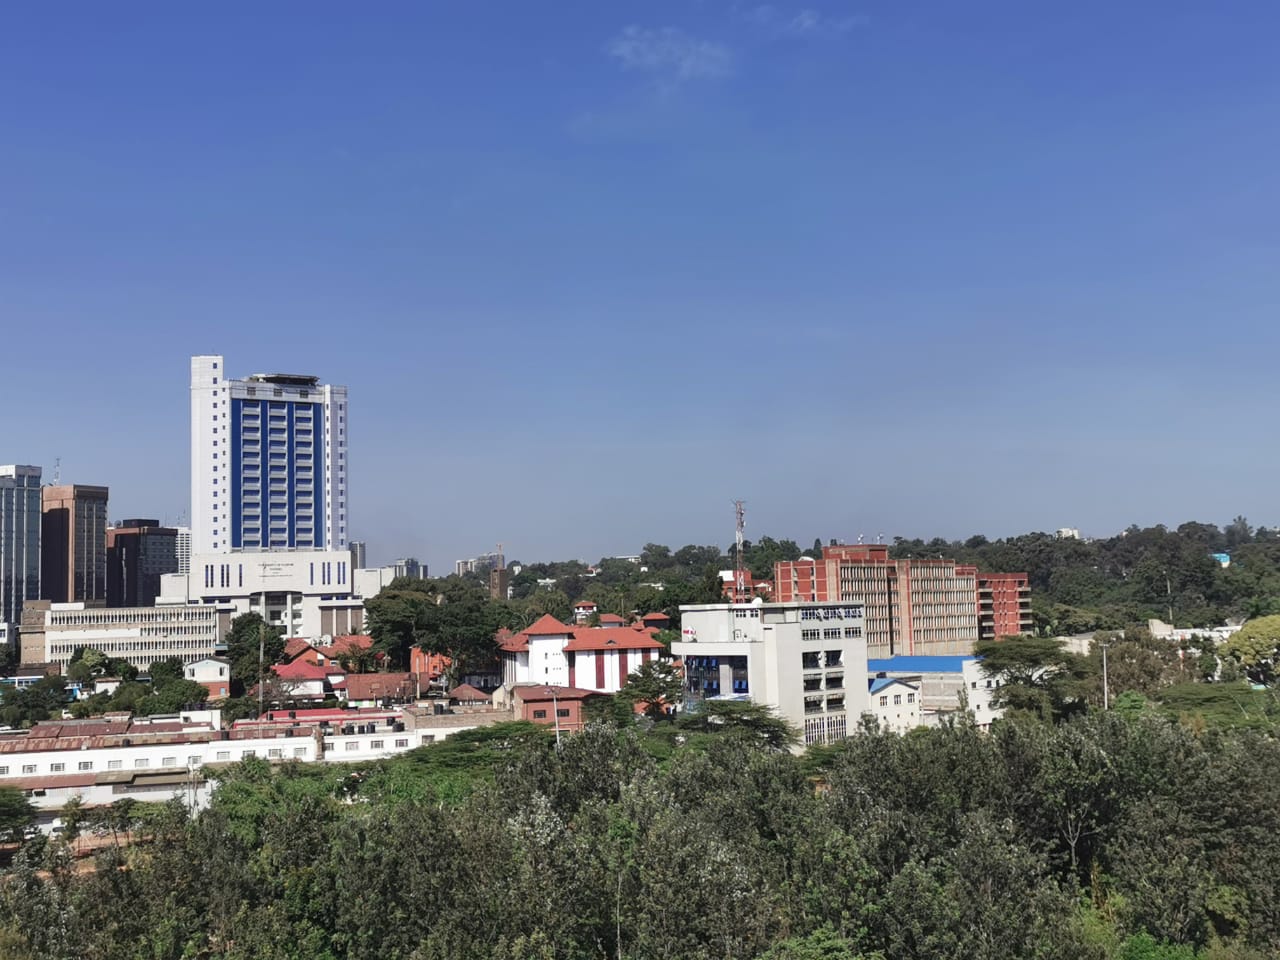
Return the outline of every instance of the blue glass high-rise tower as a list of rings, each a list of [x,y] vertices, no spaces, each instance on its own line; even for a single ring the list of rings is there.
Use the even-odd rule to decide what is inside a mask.
[[[317,377],[287,374],[255,374],[244,379],[227,379],[223,356],[192,357],[191,554],[284,550],[334,551],[347,549],[347,388],[320,383]]]

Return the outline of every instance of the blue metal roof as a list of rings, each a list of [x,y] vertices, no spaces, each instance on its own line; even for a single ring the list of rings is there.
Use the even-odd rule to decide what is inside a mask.
[[[869,693],[874,694],[883,689],[894,684],[901,684],[911,689],[915,689],[903,681],[893,678],[884,677],[886,678],[872,678],[870,682]]]
[[[875,674],[880,672],[906,674],[935,673],[960,673],[965,662],[977,660],[975,656],[917,656],[899,655],[885,659],[869,659],[867,663],[869,673]]]

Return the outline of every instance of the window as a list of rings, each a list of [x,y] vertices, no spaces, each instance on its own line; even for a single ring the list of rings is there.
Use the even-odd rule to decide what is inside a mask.
[[[394,742],[396,748],[408,748],[409,744],[409,740],[406,737],[401,739],[396,739]]]
[[[59,763],[50,763],[50,773],[61,773],[65,771],[65,763],[59,762]]]
[[[9,771],[9,766],[0,766],[0,775],[8,775]]]
[[[907,703],[911,704],[915,702],[915,693],[907,693]]]
[[[888,705],[888,699],[887,695],[883,695],[879,697],[879,706],[883,707]]]
[[[293,751],[293,756],[296,758],[304,758],[306,755],[306,747],[295,747]]]
[[[533,711],[533,715],[534,719],[547,719],[547,711],[544,709],[537,709]]]
[[[352,752],[358,750],[360,744],[356,741],[348,741],[345,745],[345,751]]]
[[[122,760],[116,759],[108,760],[108,769],[121,769],[123,764],[122,765]]]
[[[135,760],[134,765],[135,769],[144,769],[149,767],[149,758],[139,758]]]
[[[187,765],[190,767],[202,766],[202,757],[198,755],[191,755],[187,757]]]
[[[902,699],[902,694],[894,694],[894,705],[901,705]]]
[[[381,740],[375,740],[371,741],[370,748],[373,750],[381,750],[385,749],[385,741]]]
[[[217,751],[216,756],[216,761],[230,761],[230,751]]]
[[[268,750],[268,759],[283,759],[283,750],[280,748],[272,748]]]
[[[336,749],[335,742],[332,740],[324,740],[324,748],[326,752],[330,752]]]
[[[35,774],[38,767],[34,764],[24,764],[21,771],[25,774]]]
[[[252,749],[243,750],[241,755],[241,759],[251,758],[256,756],[256,751]]]

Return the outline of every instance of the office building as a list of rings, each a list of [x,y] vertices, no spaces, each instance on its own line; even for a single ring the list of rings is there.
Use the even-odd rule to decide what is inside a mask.
[[[672,653],[684,661],[686,709],[696,709],[699,701],[708,699],[751,700],[771,707],[802,734],[804,745],[836,742],[856,730],[860,717],[870,709],[867,675],[867,642],[864,636],[864,612],[861,604],[801,602],[784,603],[756,601],[746,604],[711,604],[681,606],[681,640],[672,644]]]
[[[775,564],[774,596],[778,601],[859,602],[865,607],[868,651],[873,658],[901,655],[962,655],[971,653],[979,639],[1023,632],[1030,628],[1030,597],[1026,574],[980,574],[976,568],[939,557],[891,559],[888,545],[837,545],[824,548],[821,558],[805,558]],[[980,628],[980,613],[985,610],[985,631]]]
[[[21,632],[21,663],[26,664],[46,663],[59,665],[64,673],[77,648],[93,647],[113,658],[125,659],[144,673],[155,661],[176,657],[186,662],[212,656],[216,645],[228,626],[228,619],[212,606],[192,606],[184,604],[165,604],[149,607],[110,608],[78,602],[62,603],[41,600],[28,603],[24,611]]]
[[[190,572],[191,548],[191,528],[179,525],[176,529],[175,547],[176,551],[176,572],[186,574]]]
[[[347,388],[323,384],[314,376],[283,374],[255,374],[241,380],[228,378],[223,356],[193,356],[191,363],[191,502],[192,554],[203,556],[241,551],[291,550],[344,552],[347,564]]]
[[[162,575],[178,572],[177,529],[160,526],[156,519],[131,519],[107,529],[107,605],[113,607],[153,606],[160,595]]]
[[[59,603],[87,601],[106,602],[106,544],[108,487],[75,484],[42,487],[41,560],[41,597]]]
[[[0,469],[0,624],[16,626],[20,621],[23,603],[40,597],[40,532],[42,519],[41,502],[41,467],[25,465],[2,465]]]
[[[351,562],[353,570],[365,569],[367,565],[367,556],[366,543],[363,541],[350,541],[349,548],[351,555]]]

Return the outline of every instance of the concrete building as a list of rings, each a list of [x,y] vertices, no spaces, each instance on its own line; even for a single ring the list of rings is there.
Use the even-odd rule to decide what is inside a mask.
[[[191,556],[191,531],[189,527],[179,526],[176,529],[176,538],[175,542],[177,567],[175,572],[183,574],[189,573]]]
[[[992,574],[978,573],[978,599],[979,639],[984,640],[993,640],[1011,636],[1034,633],[1035,628],[1031,608],[1031,599],[1028,574],[1022,573],[1000,573]]]
[[[187,680],[205,685],[210,701],[222,700],[230,695],[231,673],[231,662],[224,657],[201,657],[185,665],[184,675]]]
[[[355,586],[349,551],[294,551],[284,550],[193,555],[191,572],[162,577],[162,597],[214,607],[229,618],[254,611],[274,625],[281,627],[287,636],[319,636],[361,633],[363,625],[363,597]]]
[[[42,518],[41,467],[26,465],[0,465],[0,622],[16,631],[24,602],[40,599],[40,534]]]
[[[751,603],[681,606],[682,640],[672,644],[672,653],[684,662],[687,708],[704,699],[747,699],[770,706],[802,733],[805,745],[838,741],[856,729],[860,717],[870,709],[866,680],[867,646],[862,605],[850,603],[772,602],[757,600]]]
[[[643,663],[658,658],[663,652],[663,647],[653,636],[654,630],[641,626],[584,627],[566,625],[547,614],[523,631],[500,639],[499,648],[502,664],[502,687],[509,689],[519,685],[536,684],[585,689],[595,693],[615,693],[624,685],[629,674]]]
[[[41,558],[41,598],[57,603],[89,601],[106,602],[106,544],[108,487],[74,484],[42,487]]]
[[[971,656],[900,656],[872,659],[866,664],[870,679],[884,678],[904,680],[918,686],[922,711],[921,721],[926,725],[934,725],[964,710],[969,712],[978,726],[986,730],[1004,712],[992,706],[991,699],[999,684],[983,675],[978,658]]]
[[[115,607],[153,606],[161,593],[161,576],[178,572],[177,547],[177,532],[175,528],[160,526],[156,519],[130,519],[107,529],[107,605]]]
[[[779,562],[775,567],[774,597],[780,602],[861,602],[865,609],[868,650],[872,656],[915,655],[970,655],[980,637],[1006,635],[997,631],[1026,632],[1031,629],[1029,589],[1026,574],[980,574],[975,567],[940,558],[891,558],[887,544],[839,545],[824,548],[822,557]],[[985,611],[985,633],[980,627],[980,614]]]
[[[313,376],[282,374],[255,374],[243,380],[228,379],[222,355],[194,356],[191,362],[191,518],[193,556],[267,550],[343,551],[345,563],[351,564],[347,546],[347,387],[322,384]]]
[[[367,544],[363,541],[351,541],[349,547],[351,558],[352,569],[358,570],[367,568]]]
[[[21,663],[26,664],[48,663],[57,665],[64,672],[78,647],[94,647],[111,657],[125,659],[144,672],[156,661],[176,657],[186,662],[213,656],[215,646],[225,631],[226,622],[214,607],[165,604],[147,607],[110,608],[82,603],[55,603],[45,600],[29,602],[24,611],[21,632]]]
[[[884,677],[874,677],[869,680],[870,712],[876,719],[881,729],[900,734],[923,725],[922,700],[918,681],[914,683],[907,679]]]

